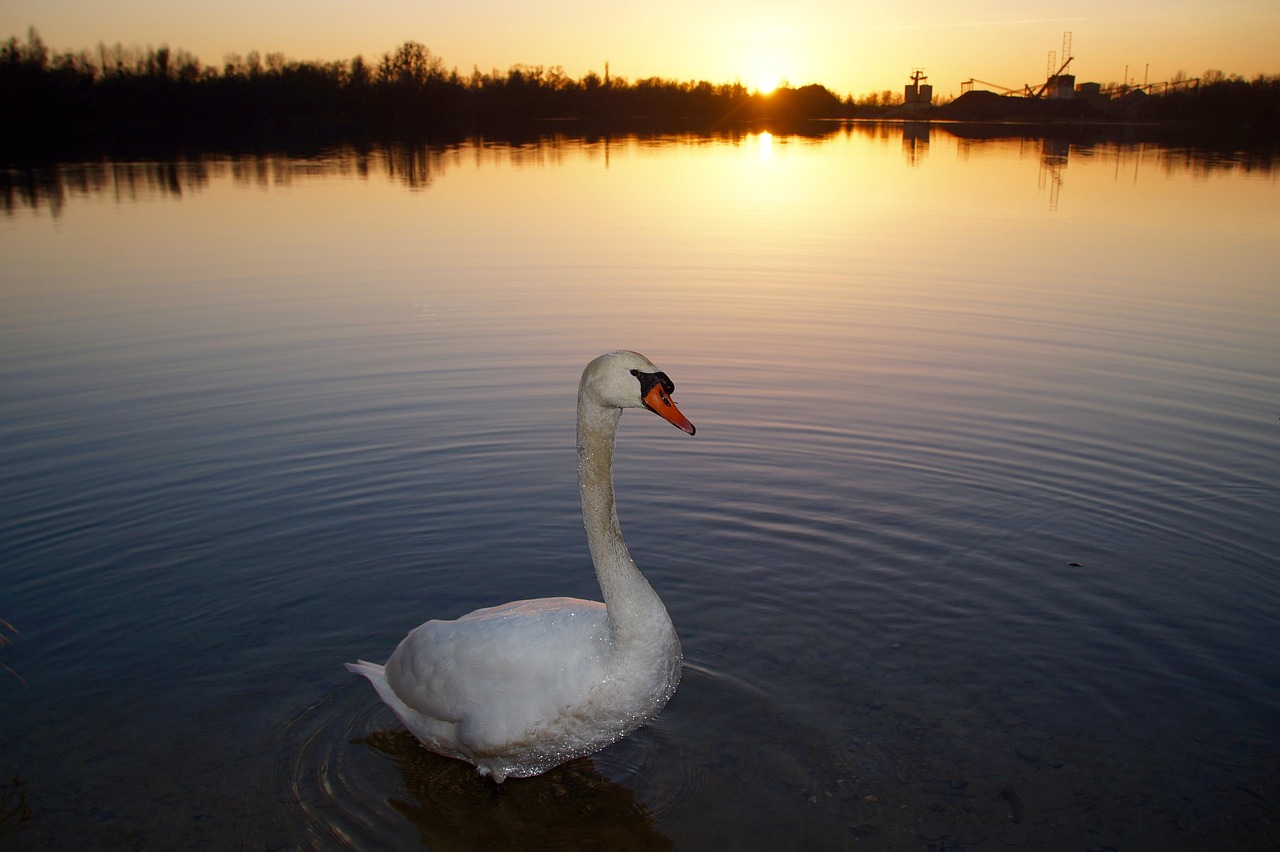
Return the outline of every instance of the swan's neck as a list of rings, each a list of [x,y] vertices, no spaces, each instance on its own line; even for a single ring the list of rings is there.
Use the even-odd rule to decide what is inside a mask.
[[[584,525],[596,573],[616,639],[670,622],[662,602],[638,569],[628,551],[619,526],[615,504],[612,470],[615,437],[622,410],[590,403],[580,399],[578,409],[579,482]]]

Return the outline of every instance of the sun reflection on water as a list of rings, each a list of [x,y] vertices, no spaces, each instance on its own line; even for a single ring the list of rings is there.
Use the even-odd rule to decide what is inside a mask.
[[[767,131],[760,133],[758,140],[758,144],[759,156],[762,161],[767,161],[772,158],[773,150],[773,134]]]

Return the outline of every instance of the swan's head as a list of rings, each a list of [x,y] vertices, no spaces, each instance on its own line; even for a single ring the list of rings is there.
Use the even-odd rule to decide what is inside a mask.
[[[668,376],[641,354],[629,351],[614,351],[598,357],[589,363],[583,373],[579,390],[580,398],[589,399],[604,407],[623,408],[646,408],[692,436],[696,428],[679,410],[670,397],[675,385]]]

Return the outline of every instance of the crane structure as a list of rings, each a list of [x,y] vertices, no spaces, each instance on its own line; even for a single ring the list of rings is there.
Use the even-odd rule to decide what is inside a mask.
[[[1062,63],[1057,65],[1058,53],[1051,50],[1048,55],[1045,80],[1038,88],[1034,88],[1028,83],[1019,88],[1012,88],[972,78],[960,84],[962,94],[973,91],[975,84],[986,87],[1003,95],[1030,98],[1042,98],[1048,91],[1053,96],[1066,89],[1067,84],[1073,87],[1074,79],[1064,74],[1074,58],[1071,54],[1072,32],[1064,32],[1061,54]]]
[[[1064,33],[1062,51],[1061,56],[1065,58],[1055,71],[1053,67],[1056,57],[1054,51],[1050,51],[1048,57],[1046,81],[1029,97],[1040,98],[1051,87],[1057,87],[1063,78],[1063,74],[1074,57],[1070,55],[1072,35],[1070,31]]]
[[[971,78],[961,83],[960,88],[962,94],[972,91],[975,84],[984,86],[994,90],[998,90],[1001,94],[1009,96],[1027,96],[1029,93],[1029,87],[1017,89],[1008,88],[1003,86],[986,81],[979,80],[975,78]]]

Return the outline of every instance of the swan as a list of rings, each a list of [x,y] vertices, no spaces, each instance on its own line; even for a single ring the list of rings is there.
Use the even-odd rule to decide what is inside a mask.
[[[367,677],[382,700],[429,750],[474,764],[480,774],[496,781],[536,775],[572,758],[587,755],[617,741],[657,715],[677,689],[682,667],[682,648],[665,606],[633,562],[621,533],[615,507],[612,468],[615,435],[623,409],[645,407],[692,436],[696,429],[671,400],[674,383],[644,356],[630,351],[611,351],[589,362],[582,375],[577,396],[578,473],[583,523],[604,603],[563,597],[519,601],[476,610],[455,620],[430,620],[408,633],[383,666],[363,661],[345,664],[349,671]]]

